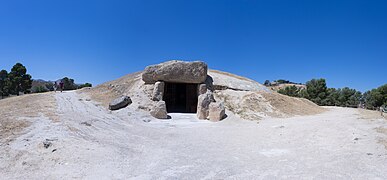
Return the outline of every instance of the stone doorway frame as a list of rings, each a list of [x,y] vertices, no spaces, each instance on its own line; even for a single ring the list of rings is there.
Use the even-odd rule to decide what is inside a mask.
[[[198,97],[198,88],[199,84],[193,83],[180,83],[168,82],[164,82],[164,88],[163,101],[165,101],[168,114],[169,113],[196,113],[197,111]]]

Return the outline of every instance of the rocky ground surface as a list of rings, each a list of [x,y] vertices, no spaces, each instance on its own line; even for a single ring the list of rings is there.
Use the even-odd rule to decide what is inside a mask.
[[[227,109],[227,119],[216,123],[196,119],[196,114],[169,114],[172,119],[158,120],[153,118],[137,104],[137,99],[145,98],[140,94],[131,96],[134,103],[123,109],[116,111],[109,111],[104,101],[98,102],[94,99],[106,100],[102,94],[94,94],[94,98],[90,95],[91,90],[57,93],[47,93],[0,100],[0,124],[1,135],[0,148],[0,169],[1,179],[158,179],[387,179],[387,120],[382,118],[377,112],[347,108],[324,107],[325,111],[305,116],[297,115],[285,118],[275,118],[267,116],[258,121],[245,121]],[[128,82],[125,78],[117,81],[124,83]],[[118,91],[120,87],[116,87],[117,94],[123,94]]]

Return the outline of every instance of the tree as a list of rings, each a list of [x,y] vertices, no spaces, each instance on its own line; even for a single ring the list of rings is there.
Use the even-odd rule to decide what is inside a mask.
[[[27,93],[31,87],[32,83],[31,75],[27,74],[27,70],[25,66],[24,66],[20,63],[16,63],[12,68],[10,74],[9,72],[9,77],[11,88],[11,93],[17,95],[21,92]]]
[[[345,87],[341,89],[338,89],[337,105],[344,107],[356,107],[359,105],[361,98],[361,92],[354,90],[356,89],[351,89],[347,87]]]
[[[374,109],[381,106],[387,106],[387,83],[375,89],[368,91],[363,94],[359,91],[347,87],[335,89],[336,88],[327,88],[325,79],[312,79],[306,83],[306,89],[301,88],[301,89],[294,86],[288,86],[285,88],[278,90],[279,93],[284,94],[289,96],[306,98],[319,105],[333,106],[352,107],[357,107],[363,103],[367,109]],[[278,80],[283,82],[286,80]]]
[[[82,84],[78,86],[78,90],[79,89],[86,87],[92,87],[92,84],[90,83],[84,83],[86,84]]]
[[[362,98],[362,95],[360,91],[355,91],[355,92],[348,100],[348,105],[351,107],[358,107],[361,102]]]
[[[270,81],[268,80],[267,79],[264,83],[265,86],[270,86]]]
[[[75,83],[74,84],[74,79],[73,79],[66,77],[62,79],[62,80],[64,84],[64,90],[73,90],[77,89],[77,87]]]
[[[44,85],[47,90],[50,91],[54,91],[54,86],[53,88],[54,84],[55,83],[50,82],[46,82],[48,83],[44,83],[46,84]]]
[[[328,88],[327,91],[327,96],[325,101],[324,104],[328,106],[337,106],[339,105],[338,100],[340,90],[341,91],[340,87],[339,89],[332,88]]]
[[[298,88],[294,85],[290,86],[288,86],[282,89],[278,90],[278,94],[279,93],[290,96],[294,97],[298,97],[300,96],[299,93],[300,89]]]
[[[35,93],[39,93],[48,92],[48,89],[44,86],[34,86],[36,87],[32,88],[32,92]]]
[[[387,84],[385,84],[377,88],[381,95],[383,96],[382,99],[383,104],[381,105],[387,106]]]
[[[374,109],[381,106],[387,106],[387,84],[385,84],[375,89],[373,89],[364,93],[363,96],[365,103],[366,108],[370,109]]]
[[[307,82],[306,85],[307,88],[306,89],[307,96],[306,98],[310,100],[319,105],[326,105],[324,100],[326,99],[327,95],[327,88],[325,79],[321,79],[323,78],[319,79],[313,79]]]
[[[8,96],[9,94],[9,86],[10,84],[8,76],[8,72],[5,70],[1,70],[0,73],[0,95],[2,99],[4,96]]]
[[[276,83],[283,84],[290,83],[290,81],[281,79],[275,81],[278,82]]]

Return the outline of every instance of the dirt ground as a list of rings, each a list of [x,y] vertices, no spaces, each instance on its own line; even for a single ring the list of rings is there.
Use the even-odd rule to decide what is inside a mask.
[[[111,112],[103,104],[93,101],[86,93],[70,91],[62,93],[47,93],[0,100],[2,137],[13,141],[0,141],[0,169],[1,179],[387,179],[387,150],[385,146],[387,121],[373,112],[349,108],[324,107],[325,111],[319,114],[286,118],[277,118],[267,117],[258,122],[242,120],[227,110],[228,119],[215,123],[196,119],[195,114],[171,114],[172,120],[156,120],[147,113],[131,105],[122,110]],[[12,124],[21,120],[27,124]],[[43,143],[49,142],[46,149]],[[3,125],[11,123],[12,127]]]
[[[387,121],[387,113],[383,113],[383,117],[381,114],[381,112],[369,110],[362,109],[358,109],[360,115],[360,119],[368,120],[372,122],[376,121],[376,119],[385,118],[383,119]],[[387,127],[386,125],[382,125],[380,126],[375,128],[375,130],[379,133],[383,134],[387,136]],[[380,138],[379,137],[378,142],[384,145],[387,150],[387,138]]]
[[[0,142],[9,141],[13,139],[9,139],[10,135],[13,135],[18,133],[31,124],[27,119],[43,115],[49,118],[54,121],[58,119],[56,113],[56,101],[53,93],[46,93],[44,94],[35,94],[9,98],[0,101],[0,113],[1,117],[0,122]]]

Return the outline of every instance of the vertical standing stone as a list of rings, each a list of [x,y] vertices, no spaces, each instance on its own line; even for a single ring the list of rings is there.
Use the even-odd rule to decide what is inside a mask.
[[[209,106],[209,120],[212,121],[216,122],[222,120],[225,116],[225,108],[222,102],[211,102]]]
[[[198,91],[199,95],[204,94],[207,92],[207,85],[205,84],[199,84],[198,89]]]
[[[155,83],[154,89],[152,95],[152,100],[155,101],[159,101],[163,100],[164,90],[164,86],[165,86],[164,82],[161,82],[159,81]]]
[[[156,118],[161,119],[167,119],[168,117],[166,107],[166,105],[164,101],[158,101],[154,106],[150,112],[151,115]]]
[[[207,119],[209,114],[209,106],[211,102],[215,102],[215,100],[212,92],[209,91],[204,94],[199,95],[198,100],[197,113],[197,117],[200,119]]]

